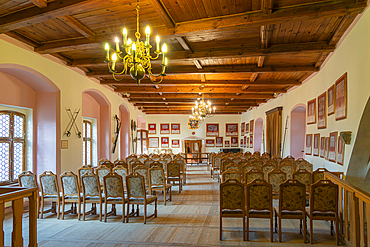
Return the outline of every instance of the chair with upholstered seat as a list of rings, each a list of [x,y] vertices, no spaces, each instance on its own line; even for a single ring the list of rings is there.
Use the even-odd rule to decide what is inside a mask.
[[[319,181],[320,180],[326,179],[325,178],[325,177],[324,173],[326,172],[330,172],[325,168],[319,168],[315,170],[312,174],[312,183],[315,183]]]
[[[311,185],[310,196],[310,207],[306,207],[306,214],[309,218],[310,224],[310,230],[306,232],[310,235],[310,243],[313,244],[313,220],[324,220],[331,221],[330,231],[333,236],[333,222],[335,222],[335,226],[336,244],[339,245],[339,228],[338,205],[338,186],[329,180],[319,180],[319,181]]]
[[[151,159],[146,159],[143,164],[145,164],[143,165],[149,169],[152,165],[152,163],[156,162],[155,161]]]
[[[301,158],[300,158],[295,161],[295,170],[304,169],[311,173],[313,172],[313,165],[307,161]]]
[[[80,219],[81,209],[81,205],[82,199],[80,191],[80,186],[78,182],[78,178],[76,174],[75,174],[71,171],[65,171],[60,177],[61,184],[61,188],[62,196],[61,194],[62,204],[62,218],[64,221],[64,217],[65,213],[77,213],[78,219],[79,221]],[[72,203],[71,209],[66,212],[65,209],[65,204],[67,203]],[[78,203],[78,212],[76,206],[73,206],[73,203]]]
[[[40,217],[42,220],[44,212],[45,213],[51,212],[53,213],[57,213],[57,217],[59,220],[60,210],[60,205],[61,199],[60,195],[58,182],[57,177],[55,174],[50,171],[46,171],[39,175],[39,177],[41,190],[40,201]],[[52,203],[52,208],[46,211],[44,211],[44,207],[45,201],[51,201]]]
[[[120,165],[126,168],[127,170],[129,168],[127,163],[122,159],[118,158],[120,159],[118,159],[114,161],[114,165],[115,167],[119,165]]]
[[[172,183],[171,182],[175,184],[176,180],[178,183],[179,188],[179,192],[180,194],[182,189],[182,185],[181,172],[180,174],[181,169],[180,164],[176,162],[172,161],[171,162],[167,164],[167,172],[166,176],[167,180],[168,183]]]
[[[215,155],[214,155],[212,159],[211,174],[211,178],[214,178],[216,172],[220,173],[219,172],[222,158],[222,154],[217,154]]]
[[[80,184],[80,186],[82,186],[81,177],[86,174],[89,175],[90,175],[94,174],[94,170],[90,167],[86,165],[81,166],[78,170],[78,176]]]
[[[22,171],[22,173],[18,175],[18,179],[20,187],[29,188],[37,188],[38,191],[39,189],[37,182],[37,176],[33,173],[30,171]],[[40,197],[39,193],[37,193],[37,217],[39,217],[39,211]]]
[[[148,155],[143,154],[139,155],[137,159],[142,163],[144,164],[145,160],[146,160],[150,157],[146,156]]]
[[[105,176],[111,172],[111,169],[104,165],[100,165],[96,170],[96,174],[98,175],[100,184],[103,185],[103,180],[104,176]]]
[[[264,175],[264,178],[267,182],[268,180],[268,173],[277,168],[276,167],[273,162],[272,164],[271,161],[267,161],[267,163],[262,166],[261,171],[262,171]]]
[[[113,169],[114,165],[112,162],[105,158],[101,159],[99,162],[99,166],[102,166],[103,165],[110,169]]]
[[[130,172],[133,172],[135,168],[135,167],[140,166],[144,166],[144,164],[140,162],[137,160],[137,161],[130,163]]]
[[[113,170],[112,172],[117,174],[121,176],[123,180],[123,185],[125,186],[126,181],[126,177],[128,174],[128,169],[125,167],[121,165],[117,165]]]
[[[241,168],[238,164],[234,163],[233,164],[229,164],[226,168],[226,170],[230,169],[234,169],[240,172],[241,171],[240,167]]]
[[[293,173],[293,179],[297,179],[300,182],[305,185],[306,189],[306,193],[308,196],[312,182],[312,179],[311,172],[309,172],[305,169],[300,169]]]
[[[119,175],[115,173],[112,174],[110,173],[103,177],[104,191],[104,199],[105,206],[104,221],[107,222],[107,218],[108,214],[111,215],[116,215],[116,208],[114,205],[112,208],[112,212],[107,213],[107,205],[110,204],[116,205],[117,204],[121,204],[122,206],[122,221],[124,224],[125,220],[125,204],[127,201],[127,199],[124,194],[123,180],[122,176]]]
[[[257,169],[252,169],[250,170],[249,171],[244,173],[243,183],[247,184],[251,182],[256,179],[263,179],[264,177],[264,173]]]
[[[83,194],[83,219],[85,222],[85,216],[89,214],[93,215],[97,213],[96,204],[96,203],[100,204],[99,220],[102,221],[102,208],[104,200],[104,196],[102,195],[101,188],[98,176],[95,174],[86,174],[81,177],[81,181]],[[88,203],[92,203],[92,209],[88,212],[86,212],[86,204]]]
[[[239,181],[240,183],[241,181],[241,174],[238,170],[230,168],[223,172],[222,177],[222,182],[224,182],[229,179],[235,179]]]
[[[152,195],[146,195],[145,183],[144,180],[145,180],[143,176],[135,172],[134,172],[126,176],[127,194],[127,199],[128,197],[127,204],[127,222],[129,222],[129,216],[130,218],[129,209],[130,204],[137,205],[137,208],[136,215],[139,216],[139,205],[144,205],[144,224],[146,224],[146,222],[147,218],[152,217],[157,217],[157,197]],[[148,205],[154,202],[155,203],[155,207],[153,215],[147,216],[147,205]]]
[[[273,211],[272,200],[273,202],[272,193],[272,188],[271,184],[262,179],[256,179],[246,185],[246,231],[247,235],[246,240],[249,241],[249,224],[250,218],[264,218],[270,220],[270,232],[271,242],[273,242]]]
[[[294,163],[290,160],[286,160],[284,159],[280,162],[279,169],[282,171],[286,173],[286,178],[288,179],[292,179],[293,177],[294,167]]]
[[[173,200],[172,199],[171,189],[171,185],[166,183],[164,172],[164,169],[161,167],[155,166],[149,169],[149,194],[152,195],[152,192],[158,191],[162,191],[164,195],[164,205],[166,205],[167,199],[167,193],[169,193],[169,201]]]
[[[286,173],[280,170],[276,169],[274,169],[274,170],[268,173],[268,181],[272,186],[272,191],[274,198],[277,198],[279,194],[280,186],[280,184],[284,183],[287,179]]]
[[[155,162],[155,166],[158,166],[163,168],[166,173],[166,169],[165,171],[166,167],[167,161],[163,159],[161,159]],[[154,165],[150,166],[153,167],[153,166]]]
[[[251,160],[250,163],[250,164],[254,166],[258,169],[260,170],[262,169],[262,165],[264,164],[262,160],[260,159],[253,159],[255,160]]]
[[[305,185],[301,183],[296,179],[292,179],[286,181],[280,185],[279,202],[279,206],[274,208],[275,212],[275,229],[278,221],[279,236],[279,242],[282,242],[282,219],[300,219],[300,233],[303,234],[304,242],[306,242],[306,216],[305,218],[306,190]],[[303,232],[302,229],[302,220],[303,222]]]
[[[182,176],[183,180],[183,184],[186,184],[186,164],[185,159],[181,156],[178,157],[174,159],[173,158],[173,162],[177,162],[180,166],[180,173]],[[158,161],[159,163],[159,160]]]
[[[133,172],[137,173],[143,176],[144,178],[144,180],[145,188],[149,188],[149,181],[148,170],[150,170],[146,167],[142,165],[139,165],[134,168]]]
[[[245,198],[244,185],[235,179],[229,179],[220,184],[220,240],[222,240],[222,217],[243,218],[243,240],[245,240]]]

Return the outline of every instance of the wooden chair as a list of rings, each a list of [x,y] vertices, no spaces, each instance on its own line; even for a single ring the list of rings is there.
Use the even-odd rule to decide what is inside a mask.
[[[90,175],[94,174],[94,170],[90,167],[86,165],[81,166],[78,170],[78,176],[80,184],[80,186],[82,186],[81,177],[86,174]]]
[[[220,184],[220,240],[222,240],[222,217],[243,218],[243,240],[245,240],[245,200],[244,184],[240,183],[237,179],[229,179],[228,180]]]
[[[115,205],[118,204],[122,204],[122,221],[124,224],[125,220],[125,204],[127,201],[127,199],[124,194],[123,180],[122,176],[119,175],[115,173],[110,173],[103,177],[104,191],[105,195],[104,198],[105,208],[104,221],[107,222],[107,216],[110,215],[116,215],[116,209]],[[112,212],[107,213],[107,206],[108,204],[112,204]]]
[[[57,213],[57,217],[59,220],[60,212],[60,204],[61,200],[60,195],[58,182],[57,177],[55,174],[50,171],[46,171],[39,175],[39,177],[41,190],[40,199],[40,217],[42,220],[44,212],[45,213],[51,212],[53,213]],[[51,201],[52,203],[52,208],[48,210],[44,211],[44,205],[45,201]]]
[[[167,199],[167,194],[169,191],[169,201],[172,201],[171,185],[166,183],[166,181],[164,173],[164,168],[155,166],[149,169],[149,194],[152,195],[152,192],[158,191],[162,191],[164,195],[164,205],[166,205]]]
[[[288,179],[292,179],[293,177],[294,167],[293,163],[289,160],[283,160],[280,162],[279,169],[282,171],[286,173],[287,180]]]
[[[270,219],[270,232],[271,242],[273,242],[273,211],[272,200],[273,202],[272,193],[272,188],[271,184],[262,179],[255,179],[252,183],[247,183],[246,188],[246,230],[247,236],[246,240],[249,241],[249,218],[263,218]]]
[[[143,165],[149,169],[151,166],[152,168],[152,163],[156,162],[155,161],[151,159],[146,159],[143,164],[145,164]]]
[[[222,182],[224,182],[229,179],[235,179],[239,181],[240,183],[241,181],[241,174],[238,170],[234,169],[227,169],[222,175]]]
[[[104,159],[103,161],[103,159],[99,161],[99,166],[102,166],[103,165],[110,169],[113,169],[114,168],[114,164],[110,161],[108,159]]]
[[[144,161],[148,159],[148,156],[141,154],[141,156],[140,154],[138,158],[137,158],[140,162],[144,164]]]
[[[230,169],[234,169],[238,171],[239,173],[240,171],[240,169],[241,167],[235,163],[231,164],[229,164],[226,168],[226,170]]]
[[[61,188],[62,196],[61,194],[62,206],[62,220],[64,220],[64,217],[65,213],[72,213],[76,214],[77,212],[78,220],[80,220],[81,208],[81,204],[82,200],[81,196],[80,189],[81,188],[78,182],[78,178],[76,174],[75,174],[71,171],[65,171],[60,177],[61,184]],[[69,203],[68,202],[72,203],[71,209],[67,211],[65,211],[65,203]],[[73,206],[73,203],[78,203],[78,212],[76,206]]]
[[[320,180],[326,179],[325,178],[325,177],[324,173],[326,172],[330,172],[325,168],[319,168],[315,170],[312,174],[312,183],[315,183],[319,181]]]
[[[133,172],[136,166],[144,166],[143,163],[142,163],[137,160],[138,161],[135,161],[131,163],[130,164],[130,171]]]
[[[246,151],[244,154],[244,155],[247,159],[252,156],[252,153],[250,151]]]
[[[280,170],[276,169],[274,169],[274,170],[268,173],[268,181],[272,186],[272,192],[274,196],[275,197],[279,195],[280,184],[284,183],[286,180],[286,173]]]
[[[126,163],[129,164],[131,164],[129,163],[133,160],[136,160],[137,159],[137,155],[135,154],[131,154],[127,157],[126,158]]]
[[[260,151],[256,151],[251,155],[258,158],[262,157],[261,156]]]
[[[114,165],[115,167],[119,165],[120,165],[126,168],[127,170],[129,168],[127,163],[122,159],[118,158],[120,159],[118,159],[114,161]]]
[[[311,173],[313,172],[313,165],[307,161],[301,158],[300,158],[295,161],[295,169],[296,171],[300,169],[304,169]]]
[[[297,179],[300,183],[304,184],[306,188],[306,193],[308,196],[312,182],[312,174],[305,169],[300,169],[293,173],[293,179]]]
[[[164,169],[163,164],[158,161],[154,161],[153,164],[152,162],[150,168],[155,167],[162,167],[160,168]]]
[[[20,187],[29,188],[37,188],[37,202],[36,200],[37,206],[37,218],[39,218],[39,214],[40,208],[39,210],[40,204],[40,199],[39,188],[37,182],[37,176],[33,173],[30,171],[21,171],[23,172],[18,175],[18,180]]]
[[[99,178],[99,181],[102,186],[103,186],[104,181],[103,180],[104,176],[105,176],[110,173],[111,173],[111,169],[104,165],[100,165],[96,170],[96,173]]]
[[[109,161],[107,158],[103,158],[98,161],[99,166],[103,164],[104,162]]]
[[[149,188],[149,181],[148,170],[150,170],[146,167],[142,165],[139,165],[135,167],[133,171],[135,173],[137,173],[144,177],[144,180],[145,188]]]
[[[166,168],[167,172],[166,176],[167,178],[167,182],[169,183],[173,182],[175,184],[176,181],[178,181],[179,191],[179,193],[181,193],[182,187],[182,181],[180,172],[181,168],[179,163],[173,161],[169,163],[168,163]]]
[[[172,161],[175,162],[179,163],[180,167],[180,174],[182,175],[183,179],[183,183],[186,184],[186,164],[185,159],[181,156],[180,156],[176,158]]]
[[[266,164],[262,166],[261,171],[263,172],[264,176],[264,180],[268,181],[268,173],[277,168],[276,167],[273,163],[266,163]]]
[[[163,159],[161,159],[155,162],[156,166],[162,167],[164,170],[165,172],[167,161]]]
[[[85,215],[89,215],[89,214],[93,215],[97,213],[96,204],[96,203],[100,204],[99,220],[102,221],[102,211],[104,199],[104,197],[101,192],[101,187],[100,185],[98,176],[95,174],[86,174],[81,177],[82,188],[83,194],[83,221],[85,221]],[[90,211],[86,212],[86,204],[88,203],[92,203],[92,208]]]
[[[292,174],[294,170],[295,172],[295,158],[290,155],[289,155],[287,156],[279,162],[281,163],[279,164],[284,163],[291,164],[293,168]]]
[[[261,158],[270,159],[270,154],[266,152],[264,152],[261,156]]]
[[[211,177],[214,178],[216,171],[219,175],[220,171],[222,156],[222,154],[217,154],[215,155],[214,155],[212,163],[211,172]]]
[[[310,235],[310,243],[313,244],[313,220],[324,220],[331,221],[331,226],[330,231],[333,236],[333,221],[335,221],[335,225],[336,227],[335,231],[336,237],[336,244],[339,245],[339,228],[338,205],[338,186],[329,180],[319,180],[319,181],[311,185],[310,196],[310,207],[306,207],[306,214],[309,218],[310,224],[310,230],[306,232]]]
[[[126,176],[127,194],[128,201],[127,202],[127,222],[129,222],[130,213],[129,212],[129,208],[130,204],[137,205],[137,208],[136,215],[139,216],[139,205],[144,205],[144,224],[146,224],[146,222],[147,218],[154,217],[152,216],[157,217],[157,197],[152,195],[146,195],[146,191],[145,187],[144,178],[143,176],[135,172],[134,172]],[[147,216],[147,205],[148,205],[154,202],[155,203],[155,207],[153,215]]]
[[[160,159],[160,155],[158,154],[152,154],[154,155],[150,158],[155,161],[156,161]]]
[[[125,167],[121,165],[117,165],[114,169],[113,167],[113,173],[120,175],[122,178],[122,180],[125,187],[126,183],[125,185],[126,182],[126,177],[128,174],[128,169]]]
[[[256,179],[263,179],[264,175],[260,170],[256,169],[251,169],[251,170],[245,173],[244,176],[243,183],[247,184],[251,182]]]
[[[250,160],[250,164],[255,166],[256,168],[257,166],[257,169],[261,170],[263,163],[263,161],[259,159],[255,159],[251,161]]]
[[[292,179],[286,181],[280,185],[279,202],[279,206],[274,208],[275,212],[275,230],[278,222],[279,236],[279,242],[282,242],[282,228],[281,219],[300,219],[300,233],[303,234],[304,242],[306,242],[306,219],[305,214],[306,194],[306,190],[305,185],[296,180],[297,179]],[[303,222],[303,232],[302,229],[302,220]]]

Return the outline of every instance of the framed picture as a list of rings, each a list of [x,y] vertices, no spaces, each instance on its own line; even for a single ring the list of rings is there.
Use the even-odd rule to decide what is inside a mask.
[[[338,139],[338,144],[337,159],[337,163],[341,165],[343,165],[344,161],[344,153],[345,145],[341,138],[339,136]]]
[[[249,148],[253,148],[253,137],[251,134],[249,142]]]
[[[321,158],[325,158],[325,137],[321,137],[320,142],[320,156]]]
[[[249,139],[251,138],[247,137],[247,143],[246,141],[247,146],[245,147],[249,148],[250,144],[249,146]]]
[[[335,119],[337,120],[346,119],[347,117],[347,73],[346,73],[338,79],[335,84]]]
[[[171,123],[171,134],[180,134],[180,123]]]
[[[238,136],[238,124],[226,124],[226,136]]]
[[[327,127],[327,123],[326,106],[326,92],[325,92],[319,96],[318,99],[318,118],[317,125],[318,129],[322,129]]]
[[[248,147],[247,146],[247,139],[245,135],[244,137],[244,148]]]
[[[249,134],[249,123],[246,123],[245,128],[245,134]]]
[[[156,134],[156,124],[155,123],[152,123],[148,124],[148,134]]]
[[[170,134],[169,124],[160,124],[160,134]]]
[[[313,155],[315,156],[319,156],[320,144],[320,134],[314,134],[313,147]]]
[[[307,124],[312,124],[316,123],[316,99],[312,99],[314,100],[308,101],[307,105],[308,109],[307,114]]]
[[[312,153],[312,134],[307,134],[306,137],[306,143],[305,154],[307,155],[311,155]]]
[[[215,140],[216,138],[216,142],[215,146],[218,147],[223,147],[223,137],[216,137]]]
[[[328,160],[334,162],[336,162],[336,150],[337,138],[338,132],[331,132],[329,136],[329,149]]]
[[[335,85],[334,83],[327,91],[327,112],[328,116],[334,114],[335,112]]]
[[[242,138],[240,138],[240,147],[243,148],[244,146],[244,139]]]
[[[249,131],[251,135],[253,135],[254,127],[254,120],[251,120],[249,126],[249,130],[251,131]]]
[[[325,159],[327,159],[328,161],[329,147],[329,137],[326,137],[325,140]]]
[[[169,137],[161,137],[161,148],[169,148]]]
[[[180,146],[180,140],[176,139],[174,139],[170,142],[172,142],[171,147],[174,148],[179,148]]]
[[[241,135],[244,136],[245,132],[245,122],[241,123]]]
[[[206,139],[206,147],[214,147],[215,145],[215,140],[213,139]]]
[[[230,141],[229,140],[225,140],[225,147],[230,147]]]
[[[219,136],[219,124],[206,124],[206,135],[207,137],[212,136]]]
[[[239,146],[238,143],[238,137],[231,137],[231,147],[238,147]]]
[[[151,148],[159,148],[159,137],[149,137],[148,140],[149,140],[149,144],[148,147]]]

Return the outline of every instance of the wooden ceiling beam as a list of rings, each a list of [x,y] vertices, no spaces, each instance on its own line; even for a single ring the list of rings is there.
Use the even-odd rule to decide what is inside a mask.
[[[80,22],[71,16],[70,15],[59,17],[60,21],[61,20],[73,29],[84,36],[85,37],[90,40],[94,40],[95,38],[95,33],[88,28]]]
[[[128,99],[130,103],[166,103],[170,104],[172,103],[185,104],[190,103],[194,104],[196,98],[167,98],[164,100],[160,98],[130,98]],[[246,100],[251,101],[257,101],[257,103],[265,103],[267,99],[263,98],[258,99],[254,98],[242,99],[235,99],[231,102],[230,98],[216,99],[212,98],[214,99],[209,99],[213,101],[217,100],[218,104],[225,103],[223,104],[232,103],[244,103]],[[274,98],[271,94],[270,98]]]
[[[33,4],[40,8],[44,8],[47,7],[47,2],[44,0],[30,0]]]
[[[172,93],[164,93],[163,95],[148,93],[130,93],[130,100],[134,100],[140,102],[140,99],[161,99],[165,98],[166,100],[175,98],[177,103],[180,99],[185,101],[183,102],[193,102],[202,97],[198,94],[192,93],[178,93],[180,94]],[[246,100],[262,99],[264,100],[274,98],[273,93],[257,93],[253,92],[253,93],[244,92],[239,95],[235,95],[235,93],[213,94],[205,94],[205,100],[216,100],[223,99],[229,102],[231,98],[243,100],[248,99]]]
[[[183,48],[185,51],[191,54],[195,52],[194,51],[186,37],[182,36],[178,37],[176,37],[176,38],[179,43]]]
[[[176,103],[134,103],[134,106],[141,107],[141,106],[146,107],[156,107],[160,108],[167,107],[194,107],[194,102],[178,103],[174,102]],[[255,102],[237,102],[239,103],[232,102],[229,104],[227,105],[232,106],[237,106],[241,107],[250,106],[256,106],[260,104],[258,103],[263,103],[265,102],[261,100],[261,102],[257,103]],[[212,101],[212,106],[225,106],[225,102],[220,102],[216,100],[217,101]]]
[[[10,31],[5,34],[20,41],[25,43],[25,44],[29,45],[33,47],[39,47],[40,45],[41,44],[37,42],[31,39],[30,39],[19,33],[14,31]]]
[[[243,90],[239,87],[182,87],[164,87],[157,89],[151,86],[147,87],[144,86],[140,87],[128,87],[130,86],[122,87],[123,86],[115,88],[115,92],[129,92],[130,94],[135,93],[192,93],[222,93],[220,94],[229,93],[243,93],[247,92],[252,93],[285,93],[286,90],[274,88],[268,88],[264,89],[258,88],[248,88],[247,91]]]
[[[152,110],[154,111],[142,110],[147,114],[183,114],[191,114],[191,110],[176,110],[176,111],[168,109],[169,110]],[[249,109],[242,110],[244,111],[240,111],[229,109],[231,110],[225,110],[216,112],[215,115],[226,114],[242,114],[240,113],[245,112]]]
[[[149,2],[162,20],[167,28],[170,29],[175,27],[175,22],[168,11],[160,0],[148,0]]]
[[[203,68],[203,67],[200,62],[199,60],[194,59],[193,61],[195,66],[196,66],[197,69],[202,70]]]
[[[149,107],[145,105],[139,107],[140,109],[149,110],[154,110],[158,109],[161,110],[165,109],[178,110],[192,110],[192,107],[193,109],[195,105],[194,104],[191,106],[174,106],[170,105],[162,107]],[[216,107],[216,111],[219,110],[231,110],[229,109],[236,110],[241,110],[248,109],[251,105],[236,106],[228,105],[217,105],[219,106],[215,106]],[[255,106],[257,106],[257,104],[252,105]],[[214,105],[212,105],[213,108]]]
[[[249,108],[249,106],[243,107],[237,107],[225,106],[221,106],[223,107],[218,107],[216,108],[216,112],[229,111],[247,111]],[[183,110],[192,112],[192,107],[169,107],[167,109],[175,112],[176,111],[181,111]],[[165,109],[167,108],[162,108],[158,109],[152,108],[151,108],[142,107],[138,108],[145,112],[146,111],[152,111],[163,110],[167,110]]]

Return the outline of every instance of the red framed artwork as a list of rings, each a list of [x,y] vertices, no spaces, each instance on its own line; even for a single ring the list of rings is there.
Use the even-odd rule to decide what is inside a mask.
[[[241,123],[241,135],[244,136],[245,134],[245,122]]]
[[[240,138],[240,147],[243,148],[244,146],[244,139],[242,138]]]
[[[329,136],[329,142],[328,159],[329,161],[336,162],[336,148],[338,132],[331,132]]]
[[[337,120],[346,119],[347,117],[347,73],[346,73],[338,79],[335,84],[335,119]]]
[[[326,92],[325,92],[319,96],[317,100],[318,104],[318,118],[317,125],[318,129],[323,129],[327,127],[327,114],[326,103],[327,99]]]
[[[238,141],[238,137],[231,137],[231,147],[238,147],[239,146]]]
[[[171,134],[180,134],[180,123],[171,123]]]
[[[215,140],[216,138],[216,142],[215,146],[218,147],[223,147],[223,137],[216,137]]]
[[[305,154],[307,155],[311,155],[312,153],[312,134],[307,134],[306,137],[306,143]]]
[[[215,145],[215,140],[213,139],[206,139],[206,147],[214,147]]]
[[[249,124],[249,131],[251,135],[253,135],[254,127],[254,120],[251,120]]]
[[[247,146],[247,139],[245,135],[244,137],[244,148],[248,147]]]
[[[206,124],[206,135],[207,137],[218,136],[219,134],[219,124]]]
[[[226,136],[238,136],[238,124],[226,124]]]
[[[345,164],[344,163],[344,153],[345,145],[341,138],[339,136],[338,139],[338,144],[337,159],[337,163],[341,165]]]
[[[335,112],[335,85],[334,83],[327,91],[327,112],[328,116],[334,114]]]
[[[225,147],[230,147],[230,141],[229,140],[225,140]]]
[[[321,137],[320,142],[320,156],[321,158],[325,158],[325,137]]]
[[[329,147],[329,137],[326,137],[325,140],[325,159],[327,159],[328,161]]]
[[[180,140],[176,139],[171,140],[172,144],[171,142],[171,147],[174,148],[179,148],[180,146]]]
[[[160,124],[160,134],[170,134],[170,129],[169,124]]]
[[[253,148],[253,137],[251,134],[249,141],[249,148]]]
[[[249,148],[249,139],[251,138],[247,137],[247,140],[246,145],[247,143],[246,148]]]
[[[249,134],[249,123],[246,123],[245,130],[245,134]]]
[[[148,139],[149,143],[148,147],[151,148],[159,148],[159,137],[149,137]]]
[[[169,137],[161,137],[161,148],[169,148]]]
[[[319,156],[320,146],[320,134],[314,134],[313,141],[313,155],[315,156]]]
[[[155,123],[152,123],[148,124],[148,134],[156,134],[156,124]]]
[[[316,123],[316,97],[315,99],[308,101],[307,106],[308,109],[307,114],[307,124],[312,124]]]

